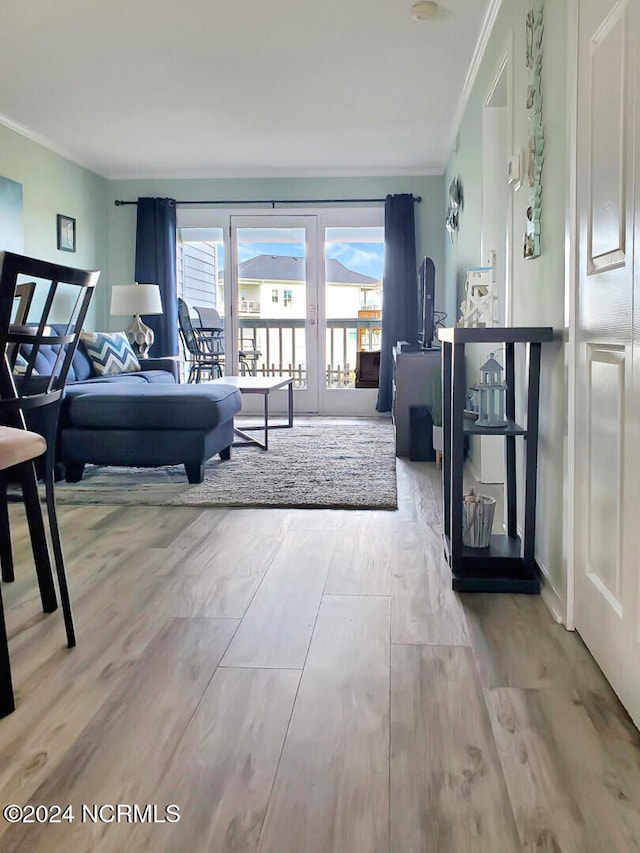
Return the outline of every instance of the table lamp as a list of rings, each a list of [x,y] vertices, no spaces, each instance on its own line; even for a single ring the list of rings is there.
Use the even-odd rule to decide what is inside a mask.
[[[140,314],[151,315],[163,314],[163,310],[159,287],[157,284],[135,284],[114,285],[111,290],[111,316],[121,316],[134,315],[134,319],[131,325],[125,332],[132,347],[138,356],[144,358],[147,354],[154,341],[154,331],[141,320]]]

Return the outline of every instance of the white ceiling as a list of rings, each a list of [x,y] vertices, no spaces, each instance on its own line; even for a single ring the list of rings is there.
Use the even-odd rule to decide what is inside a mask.
[[[460,100],[490,0],[441,0],[447,14],[426,24],[411,20],[411,0],[184,0],[178,3],[161,0],[28,0],[3,4],[0,32],[0,120],[109,178],[441,173],[449,154]]]

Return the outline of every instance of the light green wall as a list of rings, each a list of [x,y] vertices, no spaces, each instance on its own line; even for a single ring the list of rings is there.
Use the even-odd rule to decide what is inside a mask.
[[[422,196],[422,203],[416,206],[416,236],[418,257],[428,255],[433,258],[436,268],[436,287],[442,301],[436,300],[437,308],[443,302],[444,278],[443,178],[439,176],[391,177],[360,178],[283,178],[243,179],[111,181],[108,188],[109,243],[109,270],[111,283],[134,281],[136,207],[132,206],[115,208],[114,199],[134,200],[141,196],[161,196],[184,200],[235,199],[382,198],[391,193],[411,193]]]
[[[540,258],[525,261],[522,256],[522,242],[525,229],[527,201],[524,187],[513,194],[512,238],[513,242],[512,288],[513,300],[513,326],[549,325],[555,327],[557,342],[543,347],[538,483],[536,554],[557,593],[564,599],[566,574],[563,551],[563,480],[565,472],[565,453],[566,389],[563,346],[564,312],[565,215],[567,190],[567,9],[566,0],[545,0],[542,81],[545,136],[545,157],[542,178],[542,254]],[[482,111],[490,86],[496,75],[507,46],[512,45],[513,97],[513,153],[526,151],[528,136],[526,97],[528,78],[525,60],[525,20],[530,0],[504,0],[464,114],[456,145],[446,169],[443,204],[447,201],[448,188],[454,175],[460,176],[464,189],[464,210],[461,215],[459,231],[452,245],[447,238],[445,245],[445,285],[449,317],[457,317],[459,304],[463,296],[464,268],[481,264],[482,188]]]
[[[416,206],[417,256],[430,255],[436,266],[436,305],[440,308],[444,301],[444,243],[442,221],[443,180],[441,176],[346,178],[314,178],[109,181],[13,131],[0,124],[0,175],[23,184],[24,224],[24,252],[29,255],[89,269],[100,269],[102,274],[87,322],[87,328],[109,328],[111,321],[108,309],[111,284],[134,281],[136,207],[116,208],[113,203],[116,198],[136,200],[139,196],[167,196],[179,199],[314,198],[384,197],[389,193],[409,192],[423,197],[422,203]],[[77,252],[73,254],[58,251],[56,245],[56,213],[62,213],[77,219]]]
[[[107,235],[106,180],[13,131],[0,124],[0,175],[23,184],[24,253],[31,256],[86,269],[98,269],[102,272],[86,324],[89,329],[102,320],[106,306],[105,293],[107,289]],[[75,218],[77,230],[77,253],[62,252],[57,249],[56,216],[59,213]]]

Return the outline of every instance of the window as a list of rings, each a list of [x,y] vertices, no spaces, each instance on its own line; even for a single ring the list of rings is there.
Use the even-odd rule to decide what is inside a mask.
[[[292,290],[286,288],[283,292],[283,302],[285,307],[290,307],[292,303]]]
[[[273,289],[272,292],[271,296],[272,300],[272,303],[278,303],[279,299],[279,292],[277,289]]]

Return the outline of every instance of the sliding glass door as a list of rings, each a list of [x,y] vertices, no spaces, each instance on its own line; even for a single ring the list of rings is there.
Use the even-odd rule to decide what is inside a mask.
[[[294,377],[296,412],[370,416],[376,409],[375,367],[382,321],[382,275],[384,251],[383,208],[344,208],[290,213],[232,214],[214,210],[178,210],[182,250],[179,256],[179,288],[186,301],[215,306],[225,321],[225,373]],[[285,409],[285,400],[272,399],[276,411]],[[260,400],[247,398],[245,409]]]

